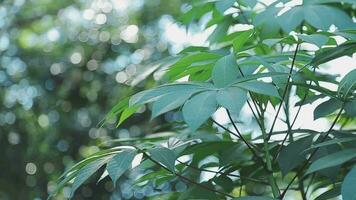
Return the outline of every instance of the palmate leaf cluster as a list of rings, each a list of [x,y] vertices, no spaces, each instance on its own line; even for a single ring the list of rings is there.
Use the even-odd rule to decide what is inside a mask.
[[[181,112],[184,123],[172,124],[168,130],[174,134],[151,136],[142,139],[117,141],[114,145],[79,163],[65,173],[53,194],[66,184],[72,181],[72,193],[93,174],[104,167],[105,171],[102,178],[109,176],[114,183],[126,172],[138,167],[148,168],[155,170],[137,178],[135,184],[142,185],[152,182],[158,185],[163,182],[183,181],[192,187],[182,191],[172,191],[167,198],[178,199],[222,199],[231,198],[251,200],[284,199],[288,191],[297,191],[303,199],[329,199],[340,195],[347,200],[355,199],[356,178],[355,169],[356,147],[353,142],[356,138],[354,129],[356,112],[356,69],[352,70],[340,79],[334,76],[335,72],[324,72],[325,63],[344,56],[350,56],[356,52],[356,25],[353,21],[355,1],[349,0],[304,0],[301,5],[294,5],[287,0],[280,0],[268,5],[256,0],[214,0],[210,1],[190,1],[189,9],[180,17],[179,22],[188,26],[207,18],[204,28],[212,30],[206,47],[188,47],[172,58],[164,61],[145,76],[155,73],[161,74],[155,87],[139,92],[130,97],[122,99],[107,115],[102,123],[117,117],[119,125],[143,107],[149,105],[152,119],[171,112]],[[292,127],[300,111],[293,115],[289,114],[291,108],[303,109],[308,104],[317,104],[313,113],[314,119],[327,118],[331,122],[326,131]],[[241,132],[241,124],[233,120],[245,117],[240,112],[245,106],[252,115],[255,122],[253,126],[259,127],[258,136],[253,138],[251,133]],[[219,109],[225,110],[231,124],[221,125],[211,117]],[[287,129],[283,131],[274,131],[275,121],[282,117]],[[265,118],[268,107],[273,107],[273,117],[269,119]],[[204,172],[214,173],[210,179],[202,178]],[[289,102],[291,96],[300,100],[294,105]],[[264,189],[257,191],[256,186]]]

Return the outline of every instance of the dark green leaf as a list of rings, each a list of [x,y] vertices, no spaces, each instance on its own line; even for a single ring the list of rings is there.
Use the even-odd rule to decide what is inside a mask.
[[[340,185],[336,185],[335,187],[323,193],[314,199],[317,200],[329,200],[336,197],[340,195],[341,191],[341,187]]]
[[[324,49],[313,58],[310,64],[310,65],[315,67],[319,65],[335,59],[343,56],[350,55],[351,55],[356,52],[356,42],[346,42],[348,43],[344,43],[338,46],[337,47]]]
[[[306,174],[309,174],[317,171],[323,169],[335,166],[340,165],[356,157],[356,149],[346,149],[323,157],[319,159],[312,163],[308,170],[307,170]]]
[[[341,187],[341,193],[344,200],[356,200],[356,194],[355,190],[356,182],[356,167],[354,167],[345,177]]]
[[[304,150],[310,147],[312,143],[313,137],[306,137],[301,139],[300,139],[289,144],[282,149],[278,157],[278,163],[283,175],[286,175],[289,171],[293,169],[302,163],[306,158],[306,153]]]
[[[71,196],[73,196],[75,192],[88,178],[98,170],[105,164],[108,162],[109,158],[107,157],[103,158],[101,158],[90,163],[79,170],[74,180],[71,190]]]
[[[314,119],[319,119],[317,118],[325,117],[331,114],[337,110],[337,109],[341,108],[342,104],[342,102],[336,99],[330,99],[320,104],[315,108],[314,113]]]

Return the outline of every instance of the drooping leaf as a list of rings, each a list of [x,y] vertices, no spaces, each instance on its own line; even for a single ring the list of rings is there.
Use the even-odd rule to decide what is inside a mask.
[[[331,114],[337,110],[337,109],[341,108],[342,104],[342,102],[336,99],[331,98],[331,99],[328,100],[320,104],[315,108],[314,113],[314,119],[319,119],[317,118],[325,117]]]
[[[212,79],[216,87],[224,87],[232,83],[236,80],[240,73],[239,72],[238,67],[236,63],[236,60],[233,54],[224,57],[218,60],[215,65],[212,72]]]
[[[331,189],[323,193],[314,199],[317,200],[328,200],[336,197],[340,195],[341,193],[341,187],[339,184],[337,185]]]
[[[116,155],[109,161],[107,165],[107,169],[108,173],[112,180],[115,185],[116,183],[116,182],[131,166],[131,164],[136,154],[136,152],[134,151],[124,151],[120,152]]]
[[[278,97],[276,98],[281,98],[276,88],[273,84],[260,81],[250,81],[248,82],[244,82],[236,84],[236,86],[252,92],[253,92],[269,96]]]
[[[153,103],[152,112],[152,118],[156,117],[162,114],[177,108],[182,105],[195,93],[201,91],[198,89],[196,90],[186,90],[188,91],[181,90],[176,92],[176,93],[165,95],[161,97],[156,101]]]
[[[308,174],[327,168],[335,166],[340,165],[356,157],[356,149],[346,149],[323,157],[317,160],[311,164],[306,173],[307,174]]]
[[[324,35],[318,34],[314,34],[310,35],[298,35],[297,37],[301,39],[306,42],[313,44],[314,44],[319,47],[321,47],[327,43],[328,41],[328,37]]]
[[[98,170],[105,164],[107,163],[109,159],[108,157],[104,157],[94,161],[85,166],[81,169],[78,172],[76,176],[72,185],[71,192],[71,197],[72,197],[77,189],[93,174]]]
[[[355,186],[356,184],[356,168],[354,167],[345,177],[342,184],[341,188],[341,192],[343,199],[348,200],[356,200]]]
[[[307,154],[304,150],[310,147],[312,143],[313,137],[307,137],[300,139],[289,144],[282,149],[279,155],[277,160],[280,168],[283,175],[286,175],[288,172],[296,167],[306,160],[306,154]]]
[[[346,42],[336,47],[324,49],[314,57],[310,63],[311,66],[315,66],[315,67],[319,65],[335,59],[343,56],[350,55],[351,55],[356,52],[356,42]]]
[[[249,40],[252,35],[254,30],[252,29],[249,30],[241,32],[243,33],[238,34],[238,35],[233,41],[233,46],[234,52],[239,52],[243,47],[245,43]]]
[[[123,111],[121,114],[120,118],[119,119],[119,123],[118,121],[117,127],[119,126],[127,119],[135,113],[137,113],[135,112],[141,108],[141,105],[134,105],[136,106],[128,107],[124,110]]]
[[[131,106],[135,105],[139,105],[151,102],[156,100],[162,96],[164,95],[168,95],[181,91],[195,91],[200,89],[204,89],[204,86],[198,84],[190,83],[174,83],[176,84],[172,84],[164,85],[151,89],[140,92],[134,95],[130,98],[129,105]]]
[[[218,104],[224,107],[234,113],[238,114],[247,100],[247,95],[246,91],[236,87],[231,87],[229,88],[223,89],[218,92],[217,95],[217,100]]]
[[[348,95],[353,93],[353,92],[356,88],[356,69],[353,70],[346,74],[340,82],[340,83],[338,87],[338,94],[344,97],[347,97]],[[356,52],[356,41],[355,44],[355,49],[354,49]]]
[[[148,152],[150,154],[151,158],[158,162],[162,164],[166,167],[173,173],[175,172],[175,163],[176,157],[175,153],[171,150],[167,148],[163,147],[159,147],[157,148],[149,149]]]
[[[206,91],[208,92],[203,92],[198,94],[194,96],[184,104],[182,111],[184,120],[192,130],[196,130],[198,128],[215,112],[217,107],[216,96],[216,91]]]
[[[356,117],[356,100],[352,100],[354,101],[350,101],[345,104],[345,111],[348,116],[352,117]]]

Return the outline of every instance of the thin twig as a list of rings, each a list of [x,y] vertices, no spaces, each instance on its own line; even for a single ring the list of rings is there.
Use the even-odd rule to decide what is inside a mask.
[[[196,182],[180,174],[173,171],[173,172],[168,168],[152,158],[151,157],[150,155],[149,155],[144,151],[140,149],[139,149],[143,154],[147,156],[147,158],[153,162],[157,165],[159,166],[180,178],[181,179],[187,182],[202,188],[213,192],[216,193],[223,195],[227,197],[233,198],[235,197],[231,195],[214,189],[202,184]]]
[[[275,124],[284,101],[289,87],[290,79],[291,81],[291,76],[293,72],[294,67],[297,55],[300,43],[298,43],[294,52],[293,58],[290,70],[288,76],[287,82],[283,92],[282,99],[282,100],[277,110],[277,112],[274,118],[271,128],[267,137],[267,141],[269,140],[273,131]]]
[[[198,171],[202,171],[214,173],[218,174],[223,175],[234,177],[240,178],[240,179],[242,178],[250,181],[259,183],[263,184],[268,185],[269,183],[262,180],[252,178],[244,176],[228,173],[223,173],[225,172],[211,170],[207,169],[203,169],[198,167],[196,167],[192,165],[185,163],[181,161],[177,160],[180,163],[186,166],[196,170]]]

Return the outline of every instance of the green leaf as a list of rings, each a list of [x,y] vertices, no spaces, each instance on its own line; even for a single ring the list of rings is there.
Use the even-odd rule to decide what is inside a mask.
[[[330,140],[320,143],[313,145],[309,148],[304,151],[307,151],[311,149],[327,146],[336,144],[341,143],[349,142],[352,141],[356,140],[356,137],[347,137],[343,138],[335,138],[331,140]]]
[[[246,197],[241,197],[235,198],[232,200],[274,200],[274,199],[270,197],[256,196],[244,196]]]
[[[345,111],[348,116],[352,117],[356,117],[356,100],[352,100],[354,101],[347,102],[345,105]]]
[[[341,187],[340,185],[336,185],[335,187],[323,193],[314,199],[317,200],[329,200],[336,197],[340,195],[341,191]]]
[[[217,92],[217,100],[218,104],[222,106],[232,112],[238,114],[247,100],[247,92],[239,88],[234,87],[230,87],[230,88],[223,89]]]
[[[117,125],[117,127],[121,125],[124,121],[135,113],[137,113],[135,112],[141,108],[141,105],[134,105],[136,106],[129,107],[124,110],[121,115],[119,121]]]
[[[340,165],[356,157],[356,149],[347,149],[334,153],[330,154],[319,159],[312,163],[308,170],[307,170],[306,174],[308,174],[327,168],[335,166]]]
[[[237,1],[235,0],[220,0],[216,2],[215,5],[216,9],[223,14],[225,10],[226,11],[229,8],[233,6],[233,4]]]
[[[201,89],[207,89],[203,86],[198,84],[190,83],[176,83],[174,84],[170,84],[164,85],[151,89],[140,92],[134,95],[130,98],[129,105],[131,106],[136,105],[140,105],[154,101],[164,95],[169,95],[182,91],[195,91]]]
[[[251,30],[244,31],[238,34],[238,35],[233,41],[233,48],[235,53],[240,51],[243,47],[246,42],[250,39],[254,31],[253,29],[249,29]]]
[[[343,199],[348,200],[356,200],[356,194],[355,190],[356,180],[356,167],[354,167],[345,177],[342,184],[341,188],[341,192]]]
[[[239,75],[240,74],[238,68],[236,61],[236,60],[233,54],[230,54],[218,60],[214,66],[212,73],[212,79],[216,87],[223,87],[227,86],[235,81]]]
[[[345,75],[343,79],[341,80],[339,85],[338,88],[338,94],[344,97],[346,97],[350,94],[352,94],[356,87],[356,68]],[[356,47],[355,45],[355,49],[356,51]]]
[[[216,91],[206,91],[208,92],[203,92],[198,94],[194,96],[184,104],[182,111],[184,120],[192,130],[196,130],[198,128],[215,112],[217,107],[216,96]]]
[[[161,97],[156,101],[153,103],[152,112],[152,118],[154,118],[162,114],[177,108],[182,105],[195,93],[201,91],[198,89],[196,90],[178,91],[175,93],[167,95],[165,95]]]
[[[104,165],[109,160],[108,157],[104,157],[106,158],[101,158],[90,163],[79,170],[76,176],[72,185],[71,192],[71,196],[72,198],[75,192],[87,179]]]
[[[260,81],[252,81],[248,82],[244,82],[236,84],[236,86],[244,89],[249,91],[265,95],[270,96],[276,97],[280,99],[281,98],[276,88],[273,84]]]
[[[133,160],[136,154],[136,152],[134,151],[124,151],[120,152],[111,159],[108,163],[106,167],[109,175],[111,178],[115,186],[117,180],[124,174],[126,170],[128,170],[131,166]]]
[[[356,42],[346,42],[336,47],[323,49],[314,57],[310,63],[310,65],[315,67],[319,65],[335,59],[343,56],[350,55],[351,55],[356,52]]]
[[[327,36],[319,34],[314,34],[310,35],[298,35],[296,36],[306,42],[313,44],[314,44],[319,47],[321,47],[327,43],[329,38]]]
[[[313,137],[309,136],[311,137],[306,137],[293,142],[284,147],[281,151],[279,155],[277,160],[283,176],[287,175],[286,174],[306,160],[306,154],[307,154],[304,150],[310,147],[312,143],[313,139]]]
[[[330,6],[314,4],[312,5],[307,5],[303,6],[305,20],[314,27],[327,31],[332,24],[336,25],[339,29],[345,29],[352,28],[355,26],[354,25],[351,18],[343,11]],[[330,17],[329,13],[332,13],[332,17]]]
[[[342,104],[342,102],[336,99],[331,98],[331,99],[328,100],[320,104],[315,108],[314,113],[314,120],[319,119],[317,118],[325,117],[331,114],[337,110],[337,109],[341,108]]]
[[[288,33],[295,29],[303,20],[304,18],[304,11],[303,7],[299,6],[297,6],[290,9],[290,10],[284,13],[279,17],[277,19],[278,22],[284,31]]]
[[[159,148],[155,148],[148,150],[148,152],[153,160],[154,160],[162,164],[166,167],[173,173],[175,172],[175,163],[176,157],[175,153],[171,150],[167,148],[163,147],[157,147]]]

